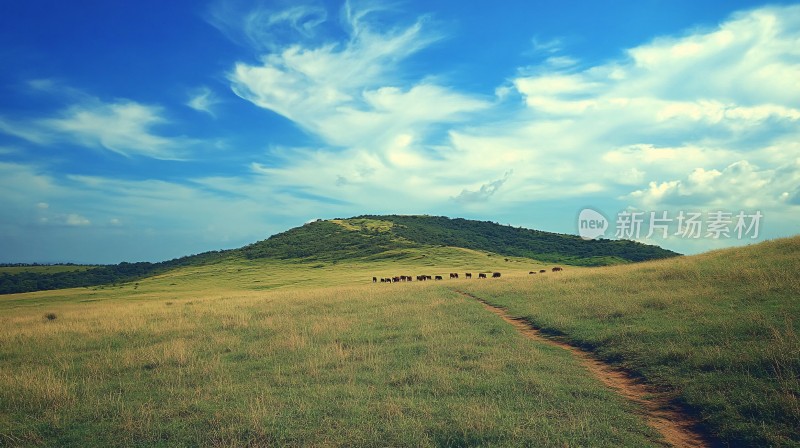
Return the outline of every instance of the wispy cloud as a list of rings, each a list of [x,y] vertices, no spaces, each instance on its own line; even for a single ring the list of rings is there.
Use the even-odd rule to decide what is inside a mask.
[[[491,182],[483,184],[476,190],[472,190],[464,189],[455,199],[455,201],[468,203],[475,202],[486,202],[501,188],[511,174],[511,172],[507,172],[503,178],[495,180]]]
[[[0,117],[0,133],[10,135],[38,145],[43,145],[67,141],[81,146],[108,150],[128,157],[139,156],[161,159],[181,159],[187,157],[187,149],[197,142],[183,136],[167,136],[157,132],[157,128],[169,125],[169,120],[165,118],[163,109],[159,106],[147,105],[128,100],[119,100],[107,102],[83,94],[81,100],[51,117],[12,121]]]
[[[554,54],[562,51],[565,45],[563,39],[559,38],[544,39],[538,36],[531,39],[531,52],[535,54]]]
[[[159,107],[149,106],[130,101],[113,102],[74,106],[64,112],[62,117],[42,120],[38,123],[44,128],[71,139],[80,144],[89,147],[96,147],[110,150],[126,156],[138,155],[161,159],[173,159],[182,158],[180,139],[169,138],[153,133],[154,127],[167,123]]]
[[[276,5],[263,2],[254,2],[239,0],[220,0],[212,4],[206,14],[208,22],[222,32],[230,39],[240,44],[259,50],[274,50],[286,42],[299,39],[309,39],[314,37],[319,26],[327,21],[328,14],[326,9],[321,5],[309,2],[293,5],[284,9],[276,9]]]
[[[346,2],[341,18],[347,39],[306,45],[295,43],[277,49],[263,56],[259,64],[239,62],[229,76],[234,93],[260,107],[271,110],[293,121],[332,145],[344,147],[362,145],[372,147],[386,146],[401,133],[419,134],[426,126],[449,122],[488,106],[484,99],[453,91],[430,80],[405,82],[400,63],[443,37],[436,32],[425,27],[428,18],[422,17],[405,26],[379,28],[370,20],[381,11],[370,4],[361,9]],[[286,12],[277,12],[282,17]]]
[[[192,91],[189,96],[190,96],[186,105],[192,109],[197,111],[206,113],[214,117],[215,113],[213,107],[220,102],[214,93],[207,87],[202,87]]]

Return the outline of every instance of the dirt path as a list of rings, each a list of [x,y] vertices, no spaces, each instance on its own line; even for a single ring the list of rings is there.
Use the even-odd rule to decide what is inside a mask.
[[[661,434],[669,445],[676,447],[707,447],[711,445],[703,435],[696,430],[697,422],[670,404],[669,397],[649,386],[638,381],[626,373],[594,358],[590,353],[565,343],[546,336],[523,320],[512,317],[501,308],[490,304],[478,297],[466,292],[456,291],[464,296],[477,300],[489,310],[516,328],[519,332],[528,337],[539,342],[559,347],[568,351],[579,360],[594,376],[598,378],[607,386],[626,398],[640,405],[645,414],[648,424]]]

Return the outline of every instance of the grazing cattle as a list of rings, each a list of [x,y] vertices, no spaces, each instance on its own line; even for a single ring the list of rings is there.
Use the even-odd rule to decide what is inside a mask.
[[[435,275],[435,280],[443,280],[443,277],[438,275],[436,277]]]
[[[424,277],[426,277],[426,280],[432,280],[432,276],[428,275]]]
[[[377,283],[377,277],[373,277],[372,279],[373,283]]]
[[[470,273],[465,273],[465,278],[470,279],[472,278],[472,274]]]
[[[544,273],[547,271],[544,269],[542,269],[538,272],[540,273]]]
[[[479,279],[483,279],[487,278],[485,273],[479,273],[478,277]]]
[[[552,272],[556,272],[563,271],[563,268],[559,267],[553,267],[552,270]]]
[[[534,271],[530,271],[529,274],[536,274],[536,272]]]
[[[425,276],[419,275],[416,276],[417,281],[423,281]]]
[[[400,281],[400,277],[396,276],[392,278],[392,282],[398,282]]]
[[[494,272],[492,276],[492,278],[499,278],[501,277],[501,273],[497,272]]]
[[[451,273],[449,274],[450,278],[451,279],[458,279],[459,277],[457,273]]]

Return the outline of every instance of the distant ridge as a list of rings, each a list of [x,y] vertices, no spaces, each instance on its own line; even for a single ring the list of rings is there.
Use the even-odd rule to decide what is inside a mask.
[[[577,236],[506,226],[491,222],[423,215],[364,215],[345,219],[318,220],[272,236],[267,239],[237,249],[207,252],[158,263],[123,263],[67,272],[24,272],[18,273],[0,272],[0,294],[5,294],[130,282],[181,267],[204,265],[234,258],[341,262],[360,259],[402,257],[406,255],[405,250],[423,251],[427,248],[448,246],[494,253],[499,255],[525,257],[545,262],[584,266],[597,266],[628,263],[679,256],[679,254],[659,247],[626,240],[584,240]]]

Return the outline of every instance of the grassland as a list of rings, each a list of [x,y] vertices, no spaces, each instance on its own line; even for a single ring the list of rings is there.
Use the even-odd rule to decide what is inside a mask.
[[[593,351],[606,360],[623,366],[651,383],[673,392],[677,400],[694,410],[718,439],[736,446],[800,446],[800,286],[800,238],[795,237],[743,248],[718,251],[696,256],[631,265],[512,278],[505,282],[464,283],[460,288],[508,311],[511,315],[525,319],[538,328]]]
[[[478,304],[438,282],[375,286],[360,273],[359,285],[349,286],[341,271],[329,270],[317,281],[338,282],[339,286],[271,284],[267,291],[248,291],[212,281],[230,274],[239,280],[259,278],[244,265],[210,278],[201,272],[178,273],[115,289],[48,292],[3,298],[0,322],[0,441],[7,445],[86,446],[232,446],[239,445],[314,446],[653,446],[659,437],[643,423],[635,407],[605,388],[564,351],[533,343]],[[480,255],[466,253],[466,259],[480,261]],[[284,274],[298,270],[283,266]]]
[[[632,265],[598,268],[567,268],[565,272],[528,275],[528,271],[551,267],[523,258],[503,257],[480,251],[442,247],[430,249],[400,248],[355,262],[327,261],[299,262],[240,258],[186,267],[136,282],[111,286],[0,296],[0,445],[141,446],[243,445],[310,446],[648,446],[662,443],[641,417],[639,409],[605,388],[564,351],[532,342],[457,290],[469,292],[624,367],[666,390],[697,413],[717,439],[735,445],[800,445],[798,400],[800,289],[800,237],[739,249]],[[502,279],[372,285],[371,277],[501,271]]]

